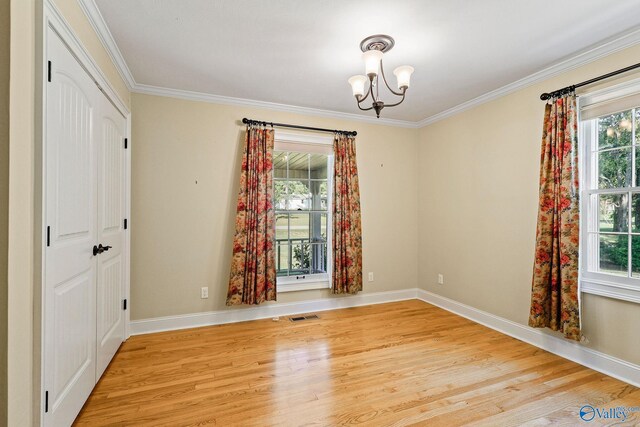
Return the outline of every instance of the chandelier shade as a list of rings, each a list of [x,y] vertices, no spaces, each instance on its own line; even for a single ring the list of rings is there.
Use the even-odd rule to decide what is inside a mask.
[[[360,97],[364,96],[365,90],[365,86],[368,80],[366,76],[362,75],[351,76],[348,81],[352,88],[353,95],[356,97]]]
[[[370,77],[372,76],[374,77],[379,74],[380,64],[382,60],[383,56],[383,52],[376,50],[370,50],[363,53],[362,57],[364,61],[365,65],[365,74]]]
[[[396,68],[393,73],[396,77],[397,81],[397,85],[398,89],[402,89],[404,87],[409,89],[410,84],[410,80],[411,76],[414,71],[413,67],[405,65],[406,66],[401,66]]]
[[[389,85],[385,76],[383,66],[383,59],[384,53],[389,51],[395,45],[395,41],[389,36],[380,34],[365,38],[361,43],[360,47],[363,52],[362,56],[365,66],[365,75],[356,75],[348,79],[348,82],[351,86],[353,95],[356,99],[358,108],[363,111],[374,110],[379,119],[381,110],[385,107],[393,107],[399,105],[404,101],[406,92],[410,85],[411,76],[414,71],[412,66],[406,65],[397,67],[393,72],[396,78],[398,91],[393,90]],[[389,92],[396,96],[401,97],[399,101],[391,104],[386,104],[380,97],[380,76]],[[371,96],[371,107],[364,108],[361,104]]]

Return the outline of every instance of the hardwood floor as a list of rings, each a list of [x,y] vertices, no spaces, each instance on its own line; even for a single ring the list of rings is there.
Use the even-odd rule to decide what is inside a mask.
[[[578,412],[584,404],[607,407],[640,406],[640,389],[599,373],[420,301],[408,301],[317,313],[321,319],[298,322],[265,320],[131,337],[121,348],[92,394],[76,421],[76,425],[142,425],[299,426],[316,425],[329,426],[359,424],[367,426],[390,425],[486,425],[491,426],[522,425],[577,425],[581,423]],[[640,413],[636,413],[618,425],[640,425]],[[597,419],[587,424],[601,425]]]

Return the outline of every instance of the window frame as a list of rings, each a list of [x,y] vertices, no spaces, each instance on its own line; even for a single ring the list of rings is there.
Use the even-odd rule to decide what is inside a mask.
[[[599,237],[599,202],[597,197],[595,201],[590,200],[592,195],[607,194],[629,194],[640,193],[640,187],[635,180],[640,180],[636,175],[636,160],[635,152],[640,152],[640,144],[636,144],[636,125],[632,129],[632,143],[631,155],[632,181],[629,187],[610,189],[598,189],[598,177],[594,175],[594,156],[598,135],[597,118],[583,121],[579,116],[578,137],[580,152],[580,208],[581,212],[580,219],[580,292],[608,297],[640,304],[640,278],[621,276],[594,271],[589,271],[589,265],[599,262],[599,239],[590,239],[591,233]],[[611,87],[588,93],[578,98],[578,107],[579,111],[588,106],[603,102],[608,102],[624,97],[640,93],[640,79],[635,79]],[[589,223],[594,220],[594,215],[598,232],[589,232]],[[632,236],[631,225],[629,222],[627,232],[618,234]],[[629,251],[631,251],[631,236],[629,239]],[[634,254],[630,252],[629,263]],[[626,215],[631,216],[631,207]],[[631,270],[631,264],[626,267]]]
[[[332,246],[333,224],[333,214],[332,210],[333,202],[333,173],[334,167],[333,140],[333,136],[303,134],[283,131],[276,129],[274,137],[274,151],[282,151],[306,153],[314,154],[309,148],[305,149],[305,146],[321,145],[330,147],[330,153],[327,153],[328,158],[327,179],[327,222],[326,226],[327,232],[327,273],[313,274],[308,275],[304,278],[299,279],[294,276],[281,276],[276,278],[277,284],[276,289],[278,293],[331,288],[331,284],[333,261]],[[299,150],[295,151],[290,148],[295,144],[299,144]]]

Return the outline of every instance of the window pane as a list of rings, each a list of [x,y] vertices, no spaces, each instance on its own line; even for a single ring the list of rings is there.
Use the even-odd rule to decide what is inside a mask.
[[[629,110],[617,113],[598,118],[598,149],[627,146],[632,144],[632,110]]]
[[[276,214],[276,241],[287,240],[288,236],[289,214]]]
[[[635,136],[636,134],[636,139],[635,143],[640,145],[640,107],[639,107],[634,110],[635,112],[635,123],[636,129]]]
[[[632,193],[631,214],[631,224],[632,232],[640,232],[640,193]]]
[[[635,153],[636,169],[636,181],[635,186],[640,186],[640,146],[635,146],[634,149]]]
[[[310,179],[327,179],[327,155],[321,154],[310,154]]]
[[[325,273],[327,270],[327,247],[326,243],[322,243],[318,244],[311,244],[311,273],[316,274]]]
[[[599,230],[602,232],[628,232],[628,194],[603,194],[599,196],[599,207],[600,215]]]
[[[324,182],[321,182],[319,187],[320,205],[320,209],[323,210],[328,210],[328,182],[326,181],[322,181]]]
[[[289,179],[296,179],[309,180],[309,154],[305,153],[300,153],[290,152],[289,155],[288,168],[289,166]]]
[[[287,190],[287,180],[274,180],[274,208],[277,210],[287,210],[288,208],[287,199],[288,201]]]
[[[326,214],[316,212],[311,213],[311,242],[322,242],[326,241]],[[324,218],[324,224],[322,223]],[[322,217],[325,216],[325,218]]]
[[[275,151],[274,154],[274,178],[287,178],[287,154],[289,153],[283,152],[279,152]]]
[[[617,149],[598,153],[599,181],[599,188],[615,188],[626,187],[631,184],[631,147]]]
[[[310,220],[309,213],[291,213],[290,216],[290,238],[292,241],[292,243],[300,243],[295,241],[295,239],[302,239],[306,241],[310,240]]]
[[[284,242],[279,242],[276,246],[276,268],[277,276],[288,276],[289,260],[289,245],[286,241]]]
[[[293,210],[309,210],[311,203],[311,195],[309,185],[309,181],[305,180],[289,180],[289,205],[288,209]]]
[[[327,221],[328,215],[326,214],[321,214],[321,235],[325,241],[326,241],[328,237],[327,234]]]
[[[632,236],[632,277],[636,277],[636,278],[640,277],[640,236]]]
[[[327,182],[322,180],[313,180],[309,182],[312,196],[311,203],[311,210],[326,210],[327,204]]]
[[[599,268],[600,272],[627,276],[628,256],[628,235],[610,235],[602,234],[600,237],[600,253]]]
[[[292,256],[291,275],[300,274],[309,274],[309,272],[311,261],[311,252],[309,243],[294,243],[291,245],[292,251]]]

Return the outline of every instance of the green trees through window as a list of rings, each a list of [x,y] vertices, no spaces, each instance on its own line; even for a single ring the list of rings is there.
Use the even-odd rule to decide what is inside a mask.
[[[596,145],[593,149],[593,162],[595,175],[597,179],[597,191],[591,194],[597,207],[597,221],[589,222],[597,224],[592,237],[598,239],[598,272],[634,277],[640,277],[640,152],[639,139],[640,109],[632,109],[597,118],[597,138]]]

